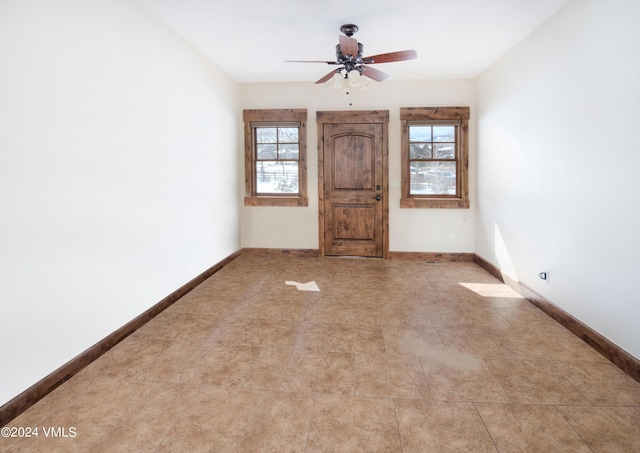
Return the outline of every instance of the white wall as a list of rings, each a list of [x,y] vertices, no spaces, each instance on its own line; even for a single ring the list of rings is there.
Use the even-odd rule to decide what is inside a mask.
[[[238,85],[144,11],[124,0],[4,0],[0,1],[0,245],[0,406],[240,247],[237,197]]]
[[[640,359],[640,308],[637,285],[640,274],[640,211],[637,197],[640,193],[640,128],[640,78],[640,3],[635,0],[577,0],[572,2],[485,72],[478,80],[478,193],[476,252]],[[547,284],[536,276],[542,269],[549,272],[550,279]]]
[[[390,236],[390,251],[439,252],[474,252],[475,160],[475,86],[473,81],[465,80],[398,81],[391,78],[383,83],[372,82],[366,90],[354,91],[351,98],[353,105],[349,107],[349,98],[344,92],[334,89],[330,83],[319,85],[311,83],[266,83],[241,85],[241,103],[243,109],[278,108],[308,108],[307,139],[308,183],[309,206],[305,208],[295,207],[243,207],[241,213],[241,239],[243,247],[261,247],[317,249],[319,244],[318,231],[318,165],[316,112],[326,110],[389,110],[390,117],[389,130]],[[400,124],[399,111],[401,107],[427,107],[432,106],[471,106],[470,135],[470,187],[471,209],[400,209]],[[240,161],[240,204],[244,193],[244,170]],[[324,66],[318,65],[319,77],[323,74]],[[456,234],[456,242],[450,242],[450,234]],[[383,68],[392,75],[394,70],[390,66]]]

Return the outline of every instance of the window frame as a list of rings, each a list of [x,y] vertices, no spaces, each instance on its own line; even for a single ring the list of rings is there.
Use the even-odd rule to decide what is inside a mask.
[[[401,193],[400,208],[469,208],[470,204],[469,195],[469,183],[468,158],[469,154],[468,135],[468,124],[470,116],[470,107],[414,107],[400,109],[401,131]],[[456,129],[456,194],[452,195],[442,194],[410,194],[410,150],[409,129],[411,125],[430,122],[434,125],[455,125]]]
[[[258,110],[243,110],[245,159],[245,189],[244,206],[290,206],[295,207],[308,206],[307,183],[307,161],[306,144],[307,138],[306,131],[307,109],[262,109]],[[298,194],[258,194],[256,184],[256,165],[257,159],[255,142],[253,130],[261,123],[265,123],[265,127],[290,127],[292,123],[298,123],[298,137],[299,141],[298,160]]]

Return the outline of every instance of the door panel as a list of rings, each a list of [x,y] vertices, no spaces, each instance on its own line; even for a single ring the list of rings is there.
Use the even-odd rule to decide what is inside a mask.
[[[344,205],[334,204],[333,211],[334,240],[348,240],[352,239],[365,240],[375,240],[375,211],[371,206],[365,205]]]
[[[324,202],[322,208],[324,215],[324,254],[376,257],[382,257],[384,248],[384,212],[382,200],[383,190],[383,125],[376,123],[336,124],[330,123],[323,126],[323,188]]]
[[[372,189],[373,185],[373,177],[372,173],[374,161],[373,151],[374,147],[371,142],[372,136],[352,135],[348,133],[344,135],[337,135],[332,137],[334,154],[332,153],[334,164],[332,169],[333,175],[332,181],[334,190],[338,189],[351,190],[363,190]]]

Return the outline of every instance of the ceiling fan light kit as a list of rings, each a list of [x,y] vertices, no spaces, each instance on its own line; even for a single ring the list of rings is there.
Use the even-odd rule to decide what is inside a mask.
[[[314,82],[320,84],[332,80],[332,86],[339,89],[364,88],[368,86],[366,78],[379,82],[386,80],[389,75],[368,65],[402,61],[418,58],[415,50],[399,51],[363,57],[364,46],[351,36],[360,29],[356,24],[346,24],[341,26],[340,31],[344,34],[339,36],[339,42],[336,46],[336,61],[290,61],[297,62],[322,63],[341,66]]]

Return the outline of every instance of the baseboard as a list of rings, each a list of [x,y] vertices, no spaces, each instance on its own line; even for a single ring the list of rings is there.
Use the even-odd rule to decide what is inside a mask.
[[[475,262],[521,295],[531,303],[578,337],[634,379],[640,383],[640,361],[632,355],[605,337],[528,287],[504,274],[496,266],[479,256],[475,254]]]
[[[0,407],[0,427],[6,424],[37,402],[120,342],[171,305],[240,255],[242,251],[236,251],[199,275],[123,326],[62,366],[5,404]]]
[[[243,248],[242,253],[247,255],[262,256],[282,256],[305,257],[319,257],[319,249],[291,249],[269,248]]]
[[[444,262],[474,262],[475,256],[473,253],[457,253],[423,252],[407,252],[398,251],[394,252],[389,252],[388,259],[398,260],[413,261]],[[318,249],[291,249],[269,248],[243,248],[242,253],[247,255],[262,256],[283,256],[306,257],[319,257],[320,253]]]
[[[480,266],[492,275],[498,279],[505,282],[505,278],[503,276],[502,272],[498,268],[488,261],[484,259],[476,254],[474,257],[474,262]]]
[[[416,261],[439,262],[474,262],[475,256],[473,253],[463,253],[415,252],[391,251],[389,254],[389,259],[394,260]]]

